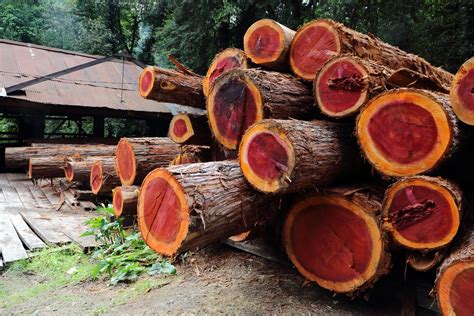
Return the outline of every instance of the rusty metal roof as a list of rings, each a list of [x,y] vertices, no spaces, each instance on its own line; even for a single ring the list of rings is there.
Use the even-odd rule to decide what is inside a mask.
[[[143,69],[134,63],[117,59],[89,67],[81,70],[24,88],[25,95],[19,94],[10,95],[0,98],[12,98],[24,100],[43,106],[53,105],[83,107],[85,111],[95,108],[104,108],[108,110],[149,112],[154,113],[168,113],[187,112],[191,114],[202,115],[204,110],[168,103],[164,103],[143,99],[138,93],[138,79]],[[58,71],[88,62],[102,57],[30,44],[0,39],[0,87],[7,87]],[[122,72],[123,74],[123,90],[122,87]]]

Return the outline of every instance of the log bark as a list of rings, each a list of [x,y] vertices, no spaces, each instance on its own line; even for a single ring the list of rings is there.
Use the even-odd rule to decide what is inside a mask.
[[[50,146],[34,147],[9,147],[5,149],[5,164],[7,169],[20,169],[27,170],[29,163],[29,159],[39,157],[62,157],[66,158],[70,156],[84,157],[91,156],[105,156],[114,154],[115,146],[113,145],[48,145]]]
[[[284,194],[330,183],[340,176],[347,177],[362,164],[355,140],[352,134],[352,125],[344,124],[323,121],[273,120],[265,120],[252,126],[243,137],[239,152],[240,165],[244,176],[255,189],[267,193]]]
[[[310,88],[299,80],[289,75],[280,73],[253,69],[233,69],[222,75],[216,81],[207,100],[207,113],[212,134],[226,149],[233,150],[237,148],[241,138],[249,126],[266,118],[286,119],[290,118],[301,119],[313,119],[315,115],[314,99]]]
[[[450,91],[450,97],[453,110],[460,120],[469,125],[474,125],[474,57],[472,57],[463,64],[457,72],[452,83]]]
[[[336,188],[322,193],[305,195],[297,200],[288,213],[283,227],[284,243],[288,256],[301,274],[308,280],[316,282],[320,286],[335,292],[356,295],[373,286],[379,277],[389,272],[390,262],[386,239],[379,223],[380,198],[369,187],[360,187]]]
[[[377,95],[390,89],[406,87],[439,91],[445,93],[449,92],[443,87],[429,77],[408,69],[404,69],[394,70],[369,59],[362,59],[352,55],[343,55],[332,58],[321,67],[314,80],[313,87],[315,101],[322,113],[328,116],[338,118],[350,116],[356,113],[371,99]]]
[[[423,252],[415,251],[409,253],[407,257],[407,263],[415,270],[419,272],[425,272],[429,271],[441,263],[445,256],[448,249],[444,248],[443,249],[435,250],[427,252]]]
[[[244,36],[244,51],[253,63],[267,67],[274,70],[285,70],[289,68],[288,59],[290,47],[292,41],[295,35],[295,31],[271,19],[263,19],[256,22],[249,27]]]
[[[117,175],[115,171],[115,159],[112,157],[101,157],[92,164],[90,171],[90,177],[89,181],[92,192],[97,195],[104,195],[111,196],[114,188],[120,185],[120,179]]]
[[[206,162],[210,161],[211,156],[210,147],[208,146],[184,145],[181,149],[181,153],[177,154],[175,158],[170,162],[170,165],[178,165],[182,164],[195,163]]]
[[[66,157],[35,157],[34,158],[30,158],[28,170],[28,176],[30,179],[53,178],[57,178],[64,177],[64,169]]]
[[[87,182],[87,186],[89,187],[90,174],[91,168],[94,162],[102,158],[102,156],[93,156],[91,157],[84,157],[86,158],[78,157],[72,157],[68,158],[64,168],[64,176],[68,182],[76,181],[82,183]],[[114,158],[111,156],[105,156],[103,157]]]
[[[435,290],[439,308],[443,315],[474,315],[474,302],[472,298],[474,297],[474,227],[472,224],[467,230],[465,235],[459,244],[443,262],[438,270],[438,274],[435,284]]]
[[[137,212],[137,204],[140,187],[138,186],[119,186],[113,189],[113,203],[114,214],[117,219],[123,219],[123,224],[126,226],[132,226],[136,222]]]
[[[428,173],[434,170],[455,153],[458,147],[460,138],[460,132],[457,119],[451,110],[448,95],[430,91],[404,88],[387,91],[370,100],[358,116],[357,120],[356,135],[363,154],[376,170],[383,175],[392,177],[411,176]]]
[[[94,203],[97,199],[97,196],[89,190],[76,190],[74,196],[78,201],[94,201]]]
[[[453,78],[452,74],[440,68],[433,66],[424,59],[413,54],[410,54],[396,47],[389,45],[373,35],[367,35],[360,33],[332,20],[326,19],[314,20],[302,26],[297,32],[291,45],[290,54],[290,64],[293,71],[296,75],[306,80],[313,80],[317,72],[326,61],[336,55],[349,53],[364,59],[371,59],[389,68],[397,70],[401,68],[406,68],[425,75],[444,87],[448,90]],[[323,37],[326,40],[318,40]]]
[[[155,170],[148,174],[141,187],[138,204],[138,222],[143,237],[148,245],[160,254],[171,256],[190,250],[201,248],[229,237],[249,230],[259,221],[264,220],[269,215],[267,209],[272,197],[261,194],[251,189],[244,180],[237,161],[223,161],[173,166]]]
[[[394,241],[403,247],[414,250],[423,251],[438,249],[445,247],[452,241],[458,231],[462,216],[461,210],[462,203],[461,192],[457,186],[450,182],[440,178],[421,176],[405,178],[396,182],[386,190],[383,204],[384,228],[392,237]]]
[[[212,139],[211,134],[207,120],[207,116],[191,117],[185,113],[179,113],[181,114],[174,115],[170,123],[168,133],[168,137],[172,140],[178,144],[208,145],[210,145]]]
[[[197,108],[205,108],[205,100],[203,92],[202,82],[203,78],[200,76],[173,70],[150,66],[144,69],[139,79],[139,87],[140,95],[145,98],[161,102],[167,102],[174,103]]]
[[[234,48],[228,48],[223,51],[217,54],[214,58],[209,67],[206,75],[203,80],[203,94],[207,97],[215,80],[221,75],[231,69],[238,68],[244,69],[248,68],[247,58],[246,54],[242,50]]]

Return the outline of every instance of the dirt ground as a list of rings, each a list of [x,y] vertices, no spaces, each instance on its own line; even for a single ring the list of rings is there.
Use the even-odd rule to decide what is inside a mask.
[[[350,300],[342,296],[334,296],[319,287],[311,285],[303,287],[303,280],[293,268],[233,249],[225,245],[218,245],[193,254],[181,262],[176,264],[177,276],[168,276],[144,277],[134,284],[113,286],[109,286],[106,281],[88,281],[47,290],[38,295],[0,309],[0,315],[21,314],[49,315],[118,314],[122,315],[165,314],[227,314],[246,315],[265,314],[376,315],[400,314],[399,304],[394,300],[390,303],[374,300],[367,302],[359,299]],[[10,291],[20,291],[42,280],[35,275],[6,273],[0,277],[3,288]]]

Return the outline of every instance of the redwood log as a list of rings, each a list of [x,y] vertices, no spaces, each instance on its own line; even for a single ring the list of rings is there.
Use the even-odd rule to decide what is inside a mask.
[[[252,69],[233,69],[222,75],[216,81],[207,100],[207,113],[211,130],[217,141],[229,150],[237,149],[240,139],[249,126],[266,118],[285,119],[289,118],[304,119],[312,119],[315,114],[314,100],[310,88],[297,79],[289,75],[274,72]]]
[[[194,163],[205,162],[210,161],[210,148],[207,146],[194,146],[184,145],[181,149],[181,153],[177,154],[174,159],[170,163],[170,165],[178,165],[183,164]]]
[[[424,176],[418,176],[403,179],[393,184],[386,190],[383,204],[384,228],[392,236],[393,240],[403,247],[414,250],[420,250],[424,251],[442,248],[448,245],[453,239],[458,231],[461,219],[461,208],[462,202],[460,190],[452,183],[444,179]]]
[[[395,70],[391,69],[368,59],[362,59],[351,55],[335,56],[324,64],[317,74],[314,80],[314,94],[315,100],[322,113],[328,116],[339,118],[352,115],[358,112],[370,99],[383,92],[389,89],[404,87],[433,90],[439,91],[444,93],[448,92],[444,87],[439,85],[428,77],[419,73],[407,69]]]
[[[309,195],[298,200],[290,210],[285,221],[283,230],[285,247],[289,257],[300,273],[308,280],[316,282],[320,286],[335,292],[353,295],[373,286],[379,277],[389,272],[390,256],[387,250],[386,239],[379,225],[378,214],[381,204],[376,195],[366,189],[344,188],[338,188],[333,192]]]
[[[452,83],[450,91],[450,97],[453,110],[459,119],[465,123],[470,125],[474,125],[474,56],[472,58],[466,61],[460,68],[456,74]]]
[[[276,70],[283,70],[288,68],[288,57],[291,43],[295,35],[295,31],[271,19],[263,19],[256,22],[249,27],[244,36],[244,51],[253,63],[267,67]]]
[[[64,170],[65,160],[68,158],[62,157],[35,157],[29,159],[28,176],[30,179],[51,178],[57,178],[64,177]]]
[[[239,152],[240,165],[244,176],[254,188],[262,192],[283,194],[329,183],[333,181],[339,176],[348,176],[361,161],[353,135],[351,125],[322,121],[274,120],[265,120],[254,125],[247,131],[242,140]]]
[[[439,309],[443,315],[474,315],[474,309],[474,227],[471,226],[464,238],[455,250],[451,252],[450,256],[445,259],[438,271],[435,288]]]
[[[137,204],[140,186],[119,186],[113,189],[113,203],[114,214],[117,219],[123,219],[124,225],[129,226],[133,225],[135,223],[137,215]]]
[[[411,176],[430,172],[435,169],[451,156],[457,149],[459,141],[459,134],[458,121],[450,107],[448,95],[424,90],[408,89],[396,89],[381,94],[370,100],[358,116],[356,133],[362,151],[374,168],[383,175],[390,176]]]
[[[34,147],[7,147],[5,150],[5,164],[7,169],[22,169],[27,170],[29,163],[29,159],[39,157],[59,157],[80,156],[84,157],[91,156],[105,156],[114,154],[115,146],[113,145],[54,145],[52,144],[48,146]]]
[[[117,175],[115,171],[115,159],[112,157],[101,157],[92,164],[90,171],[90,176],[89,181],[92,192],[97,195],[112,195],[112,190],[116,187],[120,185],[120,179]]]
[[[396,47],[390,45],[384,42],[372,35],[366,35],[355,31],[341,24],[329,19],[322,19],[318,20],[314,20],[304,25],[297,31],[290,48],[290,64],[293,71],[296,75],[306,80],[314,80],[315,75],[325,62],[334,56],[349,53],[364,59],[371,59],[389,68],[397,70],[401,68],[406,68],[425,75],[444,87],[448,90],[453,78],[452,74],[440,68],[435,67],[422,58],[412,54],[407,53]]]
[[[170,123],[168,133],[168,137],[172,140],[178,144],[210,145],[212,139],[211,134],[207,120],[207,116],[191,117],[185,113],[179,113],[181,114],[174,115]]]
[[[86,158],[78,157],[73,157],[69,158],[65,164],[64,171],[64,175],[67,181],[72,182],[72,181],[85,182],[89,185],[90,174],[91,168],[94,162],[102,158],[101,156],[93,156],[91,157],[84,157]],[[103,156],[109,158],[114,157],[110,156]]]
[[[243,51],[239,49],[233,48],[228,48],[215,56],[209,67],[206,75],[203,80],[203,94],[207,97],[215,80],[221,75],[231,69],[237,68],[241,68],[245,69],[248,68],[247,57]]]
[[[265,219],[268,215],[268,203],[272,200],[271,196],[261,194],[253,190],[248,186],[241,173],[238,163],[234,161],[199,163],[156,169],[149,173],[143,182],[140,192],[138,203],[138,222],[143,237],[148,245],[158,253],[168,256],[173,256],[188,250],[205,247],[210,244],[249,230],[259,221]]]
[[[167,102],[174,103],[197,108],[205,108],[205,101],[202,84],[202,77],[197,75],[182,72],[173,70],[150,66],[144,69],[139,79],[139,87],[140,95],[145,98],[161,102]]]

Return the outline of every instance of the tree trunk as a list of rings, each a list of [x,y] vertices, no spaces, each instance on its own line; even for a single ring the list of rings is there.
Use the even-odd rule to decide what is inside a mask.
[[[264,220],[269,215],[267,209],[272,197],[258,193],[250,188],[242,176],[238,163],[234,161],[222,161],[174,166],[155,170],[148,174],[141,187],[138,204],[138,222],[143,237],[149,246],[160,254],[171,256],[190,250],[201,248],[229,237],[250,230],[259,220]]]
[[[274,72],[252,69],[233,69],[224,74],[217,79],[207,101],[207,113],[211,130],[216,140],[226,148],[232,150],[237,148],[241,138],[249,126],[266,118],[288,119],[286,118],[310,119],[315,116],[314,100],[311,89],[299,80],[289,75]]]
[[[393,240],[403,247],[414,250],[420,250],[424,251],[442,248],[448,245],[457,234],[461,219],[461,207],[462,203],[460,190],[453,184],[441,178],[420,176],[416,177],[405,178],[393,184],[386,190],[383,207],[384,223],[384,229],[391,234]]]
[[[462,65],[456,74],[452,83],[450,93],[450,97],[453,110],[459,119],[465,123],[470,125],[474,125],[474,56]]]
[[[206,116],[192,117],[185,113],[179,113],[181,114],[174,115],[170,123],[168,134],[169,138],[178,144],[208,145],[210,145],[212,140],[208,122]]]
[[[324,64],[317,74],[314,80],[314,93],[315,101],[324,115],[338,118],[352,115],[356,113],[371,99],[375,96],[389,89],[404,87],[433,90],[439,91],[444,93],[448,92],[444,87],[433,81],[428,77],[419,73],[406,69],[394,70],[368,59],[363,59],[350,55],[336,56]]]
[[[408,89],[396,89],[381,94],[369,101],[358,117],[357,122],[356,134],[362,151],[375,169],[383,175],[397,177],[427,173],[435,169],[452,155],[456,151],[459,140],[459,134],[458,122],[450,107],[448,95],[424,90]]]
[[[83,182],[87,182],[87,186],[89,187],[90,174],[91,168],[94,162],[102,158],[101,156],[93,156],[91,157],[87,157],[83,159],[81,157],[73,158],[68,158],[64,168],[64,175],[67,181],[70,182],[75,181],[83,183]],[[112,158],[114,157],[108,156]]]
[[[271,19],[263,19],[256,22],[249,27],[244,36],[244,48],[245,52],[252,62],[275,70],[284,70],[288,69],[288,57],[291,43],[295,35],[295,31]]]
[[[112,190],[116,187],[120,185],[120,180],[115,171],[115,159],[112,157],[101,157],[92,164],[90,171],[90,184],[91,190],[94,194],[99,195],[112,195]]]
[[[352,125],[321,121],[275,120],[265,120],[249,128],[242,141],[239,152],[240,165],[244,176],[254,188],[262,192],[282,194],[292,192],[297,192],[301,190],[330,183],[340,176],[348,177],[362,162],[353,134]]]
[[[438,270],[438,274],[435,285],[438,303],[439,308],[443,315],[474,315],[474,309],[474,226],[471,225],[463,239],[456,249],[451,252],[450,256],[446,258]]]
[[[239,49],[233,48],[228,48],[215,56],[209,67],[206,75],[203,81],[203,92],[206,97],[208,96],[214,82],[217,77],[231,69],[238,68],[244,69],[248,68],[247,57],[243,51]]]
[[[161,102],[167,102],[174,103],[197,108],[205,108],[205,100],[203,92],[202,82],[203,78],[197,75],[186,74],[182,72],[173,70],[150,66],[144,69],[139,79],[139,90],[142,97]]]
[[[137,204],[140,187],[138,186],[119,186],[113,189],[113,203],[114,214],[117,219],[122,218],[124,226],[131,226],[135,223],[137,215]]]
[[[347,53],[355,55],[363,59],[371,59],[389,68],[397,70],[402,68],[406,68],[425,75],[444,87],[448,90],[453,78],[452,74],[440,68],[435,67],[422,58],[412,54],[405,52],[398,48],[385,43],[379,39],[372,35],[366,35],[355,31],[341,24],[331,20],[325,19],[320,20],[314,20],[306,24],[299,29],[296,34],[291,45],[290,54],[290,64],[293,71],[296,75],[306,80],[312,81],[317,73],[324,63],[334,56]]]
[[[55,178],[64,177],[64,170],[65,162],[66,158],[62,157],[35,157],[29,159],[28,176],[30,179],[51,178]]]
[[[178,165],[182,164],[195,163],[206,162],[210,161],[211,155],[210,148],[207,146],[198,146],[184,145],[181,149],[182,152],[176,155],[176,156],[170,163],[170,165]]]
[[[296,202],[290,210],[285,221],[283,230],[285,247],[289,257],[300,273],[308,280],[316,282],[320,286],[335,292],[351,295],[358,294],[364,290],[373,286],[379,277],[389,272],[390,256],[387,250],[386,239],[379,225],[377,214],[380,208],[380,203],[376,196],[368,187],[354,188],[339,188],[323,193],[304,196]]]

